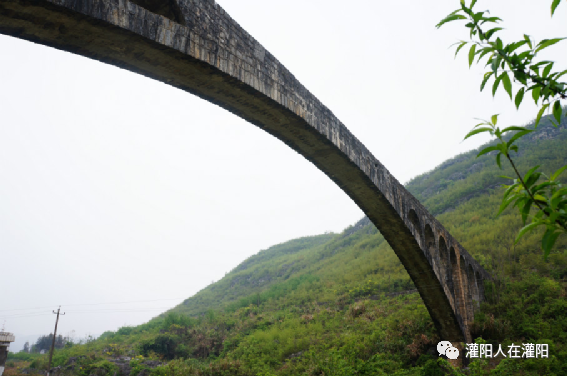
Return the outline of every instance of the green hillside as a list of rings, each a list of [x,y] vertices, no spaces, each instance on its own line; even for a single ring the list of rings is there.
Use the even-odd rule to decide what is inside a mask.
[[[444,375],[567,375],[567,237],[560,238],[548,261],[543,260],[538,234],[530,234],[515,246],[513,241],[521,224],[519,216],[511,209],[496,218],[501,196],[502,175],[511,175],[511,171],[498,170],[491,155],[476,158],[476,150],[458,156],[409,182],[406,186],[495,278],[495,282],[486,285],[487,298],[473,324],[473,336],[478,340],[507,346],[513,343],[547,343],[550,349],[549,359],[497,359],[490,362],[474,360],[466,370],[454,370],[445,360],[436,358],[436,345],[439,339],[430,317],[405,270],[394,253],[373,225],[365,218],[338,234],[327,234],[292,240],[262,251],[244,261],[219,281],[209,286],[170,311],[142,325],[105,333],[92,344],[71,347],[56,352],[55,365],[62,366],[59,374],[102,375],[107,374],[152,375]],[[567,123],[565,119],[559,128],[552,128],[547,119],[538,131],[519,142],[521,154],[515,159],[521,171],[540,163],[547,173],[567,163]],[[30,364],[37,369],[45,364],[45,358],[39,357]],[[136,358],[124,364],[117,360],[121,354]],[[69,358],[78,357],[71,366]]]
[[[309,291],[316,287],[327,286],[342,292],[360,289],[360,281],[366,281],[367,275],[374,282],[372,288],[365,286],[365,295],[407,290],[413,288],[408,276],[391,249],[368,219],[364,218],[338,235],[329,234],[293,240],[262,251],[243,262],[220,281],[206,288],[177,307],[172,311],[193,316],[205,313],[209,309],[233,309],[259,303],[272,302],[288,294],[292,289],[297,296],[300,283],[309,281]],[[508,182],[500,176],[513,176],[512,169],[507,166],[501,171],[494,162],[494,156],[486,155],[476,159],[477,149],[447,161],[432,171],[412,179],[405,187],[424,204],[485,268],[493,271],[492,258],[513,246],[513,240],[521,224],[515,212],[510,210],[496,219],[501,195],[501,184]],[[538,164],[544,165],[546,171],[554,171],[567,163],[567,133],[565,121],[559,129],[552,127],[548,119],[544,119],[537,132],[518,142],[521,152],[517,160],[518,169],[525,171]],[[515,247],[518,252],[538,250],[538,235],[533,234],[529,239]],[[317,289],[317,301],[327,301],[334,299],[335,295],[325,288]],[[567,239],[561,239],[557,249],[563,249]],[[309,293],[306,299],[313,299]]]

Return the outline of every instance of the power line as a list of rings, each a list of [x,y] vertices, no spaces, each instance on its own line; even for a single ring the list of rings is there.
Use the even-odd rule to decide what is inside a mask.
[[[83,306],[106,305],[116,304],[139,303],[146,302],[167,301],[178,300],[187,298],[172,298],[170,299],[158,299],[150,300],[128,301],[117,302],[103,303],[95,303],[73,304],[66,304],[64,305],[70,307],[75,306]],[[53,305],[49,306],[24,308],[14,309],[10,309],[0,310],[0,312],[17,311],[22,311],[40,309],[44,309],[52,307]]]
[[[43,313],[39,314],[28,314],[17,316],[2,316],[2,318],[9,319],[21,318],[34,317],[41,316],[50,315],[50,313],[48,314]]]
[[[165,309],[169,309],[172,307],[141,307],[140,308],[136,308],[114,309],[103,309],[88,311],[66,311],[69,312],[74,313],[95,312],[129,312],[142,311],[161,310]]]
[[[148,307],[142,308],[110,309],[104,309],[84,311],[81,310],[77,311],[67,311],[67,313],[73,314],[96,313],[123,313],[146,312],[161,312],[164,310],[170,309],[172,307]],[[45,313],[33,312],[31,313],[22,313],[10,315],[0,316],[2,318],[9,319],[13,319],[33,317],[50,315],[52,313]]]

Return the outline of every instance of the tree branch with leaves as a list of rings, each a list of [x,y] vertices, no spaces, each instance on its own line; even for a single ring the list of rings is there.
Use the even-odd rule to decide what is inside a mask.
[[[506,185],[498,215],[512,204],[517,207],[522,217],[524,226],[517,234],[516,243],[527,233],[541,226],[546,229],[542,239],[542,248],[546,260],[559,236],[567,233],[567,190],[558,179],[560,174],[567,169],[567,164],[548,176],[538,170],[541,166],[535,166],[522,175],[513,160],[512,153],[518,153],[517,140],[536,130],[545,112],[550,110],[553,115],[552,124],[556,127],[560,124],[564,110],[561,104],[567,97],[567,83],[559,81],[567,71],[553,71],[555,62],[546,60],[536,61],[537,55],[543,50],[567,38],[545,39],[537,42],[525,33],[522,40],[506,44],[496,35],[504,28],[497,26],[503,19],[489,15],[489,11],[473,12],[477,0],[472,0],[468,7],[464,0],[460,0],[460,8],[451,13],[437,24],[437,28],[449,22],[461,20],[467,21],[465,27],[469,29],[470,40],[457,42],[455,57],[465,46],[470,45],[468,56],[469,68],[476,61],[477,65],[486,57],[485,67],[489,69],[484,75],[480,88],[482,92],[489,80],[493,77],[492,92],[493,97],[501,84],[518,109],[529,91],[539,109],[536,117],[534,130],[516,126],[511,126],[501,129],[497,125],[498,115],[493,115],[490,121],[484,120],[478,124],[466,135],[465,139],[478,134],[487,132],[497,138],[497,144],[485,148],[479,152],[479,156],[495,151],[497,165],[501,168],[502,155],[511,164],[516,177],[504,177],[513,181],[511,185]],[[562,0],[553,0],[551,6],[552,17]],[[513,82],[520,87],[514,97],[513,92]]]

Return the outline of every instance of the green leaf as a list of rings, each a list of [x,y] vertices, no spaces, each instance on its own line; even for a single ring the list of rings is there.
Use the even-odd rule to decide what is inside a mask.
[[[492,72],[493,71],[496,75],[498,67],[502,59],[503,58],[499,55],[498,54],[495,58],[493,55],[491,63]]]
[[[561,72],[557,75],[556,79],[558,79],[562,76],[566,74],[567,74],[567,70],[565,70]]]
[[[493,125],[496,125],[497,123],[498,118],[499,114],[494,114],[496,115],[492,115],[491,120]]]
[[[522,222],[525,224],[526,221],[528,216],[531,209],[532,203],[533,205],[533,200],[529,199],[531,200],[527,200],[522,209],[521,208]]]
[[[484,49],[483,47],[481,54],[480,52],[479,56],[477,60],[477,63],[487,54],[494,51],[493,50],[493,49],[489,47],[485,47]]]
[[[550,180],[555,180],[561,173],[567,169],[567,164],[559,169],[554,173],[551,176]]]
[[[504,199],[502,202],[498,212],[497,215],[498,217],[510,204],[511,203],[517,199],[516,195],[514,195],[508,199]]]
[[[455,54],[455,59],[458,53],[462,48],[463,47],[468,43],[466,42],[461,42],[459,46],[457,48]]]
[[[500,178],[505,179],[506,179],[510,180],[515,181],[515,179],[511,177],[502,175],[501,174]]]
[[[523,99],[525,91],[525,89],[523,86],[517,93],[515,99],[515,104],[518,110]]]
[[[526,129],[527,128],[516,126],[511,126],[509,127],[505,128],[502,130],[502,134],[503,133],[511,131],[525,131]]]
[[[558,208],[560,213],[562,209],[559,208],[563,208],[567,207],[567,200],[563,200],[563,196],[560,197],[557,197],[553,199],[550,200],[550,206],[552,209],[553,210],[558,210]]]
[[[494,146],[489,146],[489,147],[482,149],[476,156],[477,158],[485,154],[495,150],[501,150],[498,147]]]
[[[554,245],[560,233],[559,231],[558,233],[554,227],[549,229],[545,232],[545,233],[542,239],[542,247],[544,251],[544,259],[547,260],[548,256]]]
[[[479,128],[472,131],[467,134],[464,139],[466,139],[476,134],[484,132],[492,132],[492,128],[488,127],[483,127],[485,128]]]
[[[547,202],[547,200],[544,196],[538,194],[534,195],[534,197],[535,200],[544,203],[542,202]],[[534,190],[535,192],[535,189]]]
[[[524,179],[525,182],[530,179],[530,178],[532,175],[541,165],[538,165],[532,168],[525,174]]]
[[[531,49],[533,48],[531,40],[528,35],[524,34],[524,38],[528,44],[528,45],[530,48]]]
[[[557,43],[562,40],[567,39],[565,38],[556,38],[552,39],[545,39],[543,40],[538,44],[536,49],[535,52],[536,53],[548,47]]]
[[[457,9],[449,14],[447,17],[454,15],[462,11],[462,9],[460,8],[458,9]]]
[[[537,173],[533,173],[529,178],[524,179],[524,183],[525,187],[526,188],[531,190],[531,187],[535,184],[542,174],[541,172],[535,172]]]
[[[443,24],[456,20],[462,19],[466,19],[466,17],[462,15],[456,14],[451,14],[441,21],[436,25],[436,28],[440,28]]]
[[[484,76],[483,81],[482,80],[480,91],[484,91],[483,90],[488,80],[488,79],[495,73],[491,71],[490,72],[486,72]]]
[[[558,125],[561,121],[562,112],[562,108],[560,104],[560,100],[556,100],[553,105],[553,109],[552,111],[554,116],[558,123]]]
[[[509,95],[511,100],[513,98],[512,91],[512,86],[511,81],[507,72],[504,72],[501,76],[503,85],[506,91]]]
[[[502,50],[503,48],[503,44],[502,40],[498,37],[496,41],[496,47],[498,50]]]
[[[567,186],[566,188],[562,188],[558,190],[552,195],[552,199],[558,197],[562,196],[567,195]],[[563,169],[567,166],[565,166],[561,169]]]
[[[547,221],[549,224],[554,223],[556,222],[560,214],[556,211],[551,210],[550,214],[547,220]],[[550,210],[548,210],[545,212],[549,212]],[[546,207],[544,210],[547,209]],[[550,226],[547,227],[550,228]]]
[[[508,195],[514,191],[514,190],[518,185],[518,183],[510,185],[504,193],[503,196],[503,201],[505,200]],[[503,177],[505,178],[512,179],[509,177]]]
[[[492,151],[498,150],[498,151],[500,150],[499,147],[495,146],[491,146],[484,149],[478,154],[477,153],[477,158]]]
[[[553,0],[551,7],[551,16],[553,16],[555,11],[557,7],[560,3],[561,0]]]
[[[553,62],[551,63],[549,63],[543,71],[542,73],[542,77],[545,78],[548,76],[553,66]]]
[[[528,86],[527,79],[529,77],[525,72],[516,70],[515,72],[514,70],[514,76],[522,85],[527,86]]]
[[[550,61],[544,60],[530,66],[531,69],[552,63],[552,61]]]
[[[527,43],[525,40],[521,40],[523,41],[520,41],[510,44],[508,49],[508,53],[510,54],[518,48]]]
[[[522,61],[525,59],[530,60],[533,58],[531,51],[532,50],[526,50],[518,55],[518,59]]]
[[[543,224],[538,222],[537,222],[533,222],[525,226],[519,231],[517,236],[515,240],[515,244],[517,244],[521,237],[527,233],[527,232],[532,230],[539,225]]]
[[[534,130],[524,130],[517,133],[513,136],[511,138],[508,142],[508,147],[509,147],[518,139],[532,132]]]
[[[556,184],[555,182],[545,181],[546,182],[536,185],[538,186],[533,187],[532,191],[534,194],[538,192],[545,190],[543,189],[551,185],[555,185]],[[543,202],[548,200],[544,198]]]
[[[538,113],[536,118],[535,127],[537,128],[538,125],[545,111],[549,106],[550,104],[548,103],[544,105],[543,105],[539,112]]]
[[[473,44],[470,49],[469,52],[469,68],[471,67],[474,60],[475,53],[476,49],[476,44]]]
[[[541,89],[542,89],[541,86],[534,86],[532,90],[532,98],[534,99],[536,106],[538,102],[540,97]]]
[[[484,11],[482,11],[474,14],[473,17],[472,16],[474,22],[478,23],[479,21],[483,19]],[[471,8],[472,10],[472,7]]]
[[[493,97],[494,97],[497,90],[498,86],[500,83],[502,79],[502,75],[501,75],[496,78],[494,83],[493,84],[492,91]]]
[[[496,162],[499,168],[502,169],[501,162],[501,155],[503,154],[499,153],[496,157]]]
[[[485,34],[486,39],[488,40],[497,32],[501,30],[503,30],[503,28],[499,27],[495,27],[497,28],[493,28],[487,31]]]
[[[502,21],[502,19],[498,17],[490,17],[485,20],[488,22],[498,23],[496,22],[498,21]]]
[[[473,127],[474,128],[476,128],[482,125],[489,125],[491,124],[485,121],[482,121],[484,122],[478,124]],[[481,119],[476,119],[479,120]]]
[[[520,211],[525,204],[528,200],[530,200],[529,196],[527,196],[522,194],[518,194],[515,196],[519,197],[514,204],[514,207],[517,207]],[[524,223],[525,225],[525,222]]]

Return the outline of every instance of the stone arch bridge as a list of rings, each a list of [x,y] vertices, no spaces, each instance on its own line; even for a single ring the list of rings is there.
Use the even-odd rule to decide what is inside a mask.
[[[314,164],[346,192],[373,222],[397,254],[418,289],[442,339],[454,342],[471,342],[469,327],[474,313],[484,296],[483,280],[491,277],[420,203],[408,192],[347,128],[270,53],[242,28],[213,0],[0,0],[0,33],[64,50],[132,71],[177,87],[218,105],[277,137]]]

